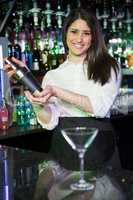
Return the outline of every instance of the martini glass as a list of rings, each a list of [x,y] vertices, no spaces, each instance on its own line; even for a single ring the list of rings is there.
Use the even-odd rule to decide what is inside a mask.
[[[70,187],[72,190],[76,190],[80,191],[90,190],[94,189],[94,185],[92,183],[86,182],[85,178],[84,177],[84,157],[87,150],[90,145],[91,145],[95,138],[98,132],[98,130],[97,128],[83,127],[75,127],[73,128],[66,128],[61,130],[61,132],[63,136],[68,143],[72,148],[74,150],[78,153],[78,156],[80,160],[80,178],[78,182],[74,183],[71,184]]]

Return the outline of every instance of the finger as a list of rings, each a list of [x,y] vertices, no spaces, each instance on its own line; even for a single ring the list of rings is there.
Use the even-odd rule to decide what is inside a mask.
[[[47,86],[42,90],[44,91],[40,92],[40,97],[42,97],[48,94],[52,94],[50,95],[53,96],[53,90],[51,86]]]
[[[48,102],[48,101],[51,96],[50,92],[49,94],[46,95],[42,97],[40,97],[37,99],[36,100],[34,99],[36,102],[44,104],[47,102]]]
[[[46,95],[50,94],[50,90],[48,89],[44,89],[42,92],[41,91],[39,96],[42,97],[46,96]]]
[[[37,97],[36,97],[29,92],[30,91],[25,91],[24,93],[28,100],[33,104],[39,104],[39,105],[43,103],[39,101],[38,101]]]
[[[32,94],[30,93],[32,92],[26,91],[24,92],[27,97],[35,101],[39,98],[39,96],[35,96]]]
[[[32,95],[29,91],[25,91],[25,94],[28,99],[32,104],[36,104],[43,105],[47,102],[48,102],[48,101],[51,96],[51,94],[50,93],[42,97],[38,96],[36,96]]]
[[[13,76],[15,74],[15,70],[13,70],[9,64],[5,64],[7,65],[4,65],[4,70],[7,74],[9,78]]]
[[[31,103],[35,103],[38,104],[43,105],[47,102],[51,95],[49,94],[43,97],[33,97],[35,96],[31,97],[30,96],[30,100],[33,102]],[[29,97],[29,96],[28,95],[28,97]]]
[[[13,57],[10,59],[21,67],[25,67],[26,66],[24,62],[23,64],[23,62],[19,60],[14,57]]]
[[[29,91],[25,91],[24,93],[27,98],[31,101],[32,101],[33,97]]]
[[[11,66],[9,64],[5,64],[4,66],[4,70],[8,70],[10,68],[11,70]]]
[[[13,70],[11,66],[9,64],[5,64],[4,66],[4,70],[7,72]]]
[[[13,70],[9,71],[6,71],[9,78],[13,76],[15,73],[15,71]]]

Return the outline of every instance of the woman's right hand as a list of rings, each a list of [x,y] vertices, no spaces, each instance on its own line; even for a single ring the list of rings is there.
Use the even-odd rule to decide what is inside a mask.
[[[10,78],[14,76],[16,72],[13,68],[12,70],[12,67],[8,64],[5,64],[4,67],[4,69],[8,76]],[[25,67],[25,64],[21,61],[15,58],[16,57],[11,57],[11,61],[12,61],[20,67]],[[8,58],[4,58],[5,62],[6,63],[6,59]]]

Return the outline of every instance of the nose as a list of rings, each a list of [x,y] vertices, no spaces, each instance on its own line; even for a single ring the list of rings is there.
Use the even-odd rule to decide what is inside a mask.
[[[77,36],[77,42],[81,42],[83,38],[82,33],[78,33]]]

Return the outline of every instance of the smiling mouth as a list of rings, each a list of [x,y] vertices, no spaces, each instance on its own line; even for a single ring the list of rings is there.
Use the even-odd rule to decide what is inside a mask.
[[[73,47],[77,49],[82,49],[83,47],[83,45],[75,44],[73,44]]]

